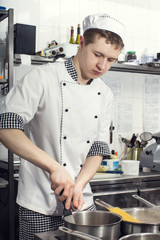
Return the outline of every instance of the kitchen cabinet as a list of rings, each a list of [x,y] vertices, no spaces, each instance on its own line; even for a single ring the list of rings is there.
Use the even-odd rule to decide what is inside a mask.
[[[15,238],[15,196],[14,179],[13,158],[13,153],[9,151],[8,152],[8,170],[6,174],[4,174],[6,178],[5,180],[4,177],[0,178],[0,190],[2,189],[6,189],[8,198],[5,199],[8,201],[8,209],[7,214],[9,215],[6,221],[8,220],[8,227],[4,226],[9,234],[9,236],[3,236],[6,238],[10,240],[14,240]],[[13,30],[13,16],[14,12],[12,8],[7,10],[0,10],[0,24],[5,19],[7,19],[7,24],[6,45],[6,49],[5,56],[3,56],[5,65],[5,71],[3,68],[2,71],[8,72],[5,74],[3,74],[5,77],[3,81],[1,81],[1,84],[8,84],[8,89],[10,90],[13,85],[13,43],[14,39]],[[3,214],[2,210],[1,213],[1,217],[2,217],[1,221],[4,221]],[[5,239],[1,235],[2,240]]]

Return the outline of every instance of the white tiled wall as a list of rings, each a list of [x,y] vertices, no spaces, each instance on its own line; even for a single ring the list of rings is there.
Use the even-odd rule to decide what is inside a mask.
[[[36,25],[37,29],[37,38],[36,49],[37,51],[46,48],[50,41],[55,40],[59,43],[69,42],[70,28],[72,24],[76,28],[78,23],[82,23],[83,18],[87,15],[94,13],[105,12],[117,18],[124,23],[126,30],[126,44],[125,49],[126,51],[135,50],[139,59],[145,48],[148,48],[148,52],[155,54],[160,51],[159,47],[160,35],[160,23],[159,19],[160,11],[160,0],[26,0],[1,0],[0,5],[5,6],[8,8],[14,8],[15,13],[14,20],[15,23],[21,23],[33,25]]]
[[[125,46],[125,52],[132,50],[136,51],[139,60],[145,48],[156,57],[156,53],[160,51],[160,23],[159,19],[160,13],[160,0],[26,0],[0,0],[0,5],[5,6],[8,8],[14,8],[14,23],[21,23],[25,24],[36,25],[36,51],[42,50],[47,47],[52,40],[56,40],[59,44],[69,41],[71,24],[76,29],[78,23],[82,24],[82,21],[85,16],[94,13],[99,13],[106,12],[124,23],[126,29]],[[124,145],[118,139],[119,134],[127,138],[131,137],[132,133],[141,133],[143,130],[143,107],[145,75],[139,74],[108,72],[105,76],[104,81],[113,87],[114,93],[114,99],[112,117],[115,128],[114,135],[114,142],[111,146],[111,150],[113,148],[121,154],[124,149]],[[130,129],[128,132],[124,131],[119,131],[118,128],[120,114],[117,110],[119,103],[129,104],[132,109],[132,124]],[[114,80],[117,85],[117,89],[112,86]]]

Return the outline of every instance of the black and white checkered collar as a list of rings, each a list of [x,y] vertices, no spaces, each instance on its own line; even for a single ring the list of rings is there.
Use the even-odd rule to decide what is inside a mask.
[[[78,74],[75,68],[73,61],[73,57],[69,58],[64,62],[64,63],[67,70],[67,71],[74,81],[78,81]],[[87,84],[90,84],[93,80],[94,79],[90,79]]]
[[[73,57],[72,57],[68,59],[64,62],[64,63],[67,70],[67,71],[74,81],[78,81],[78,74],[74,66],[73,61]]]

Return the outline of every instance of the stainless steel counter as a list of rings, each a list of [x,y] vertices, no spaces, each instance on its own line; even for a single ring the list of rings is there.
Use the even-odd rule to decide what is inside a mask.
[[[147,171],[149,172],[140,171],[139,175],[138,176],[126,175],[121,174],[117,174],[117,178],[115,173],[112,178],[109,174],[110,173],[106,174],[103,174],[102,172],[101,177],[96,176],[90,181],[91,185],[92,186],[101,184],[105,184],[109,183],[110,184],[123,183],[147,181],[154,180],[160,180],[160,172],[154,171]],[[104,177],[102,176],[104,175]]]

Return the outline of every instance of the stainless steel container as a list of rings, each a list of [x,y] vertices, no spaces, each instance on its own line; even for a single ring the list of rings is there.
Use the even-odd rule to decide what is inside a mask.
[[[119,239],[120,240],[160,240],[160,234],[152,233],[142,233],[138,234],[133,234],[127,235]]]
[[[120,226],[122,219],[118,214],[102,211],[86,211],[82,212],[75,212],[71,215],[64,217],[64,223],[65,227],[92,235],[105,240],[118,240],[120,236]],[[76,238],[74,235],[74,237],[68,234],[65,234],[65,239],[68,240],[78,240],[81,238]]]

